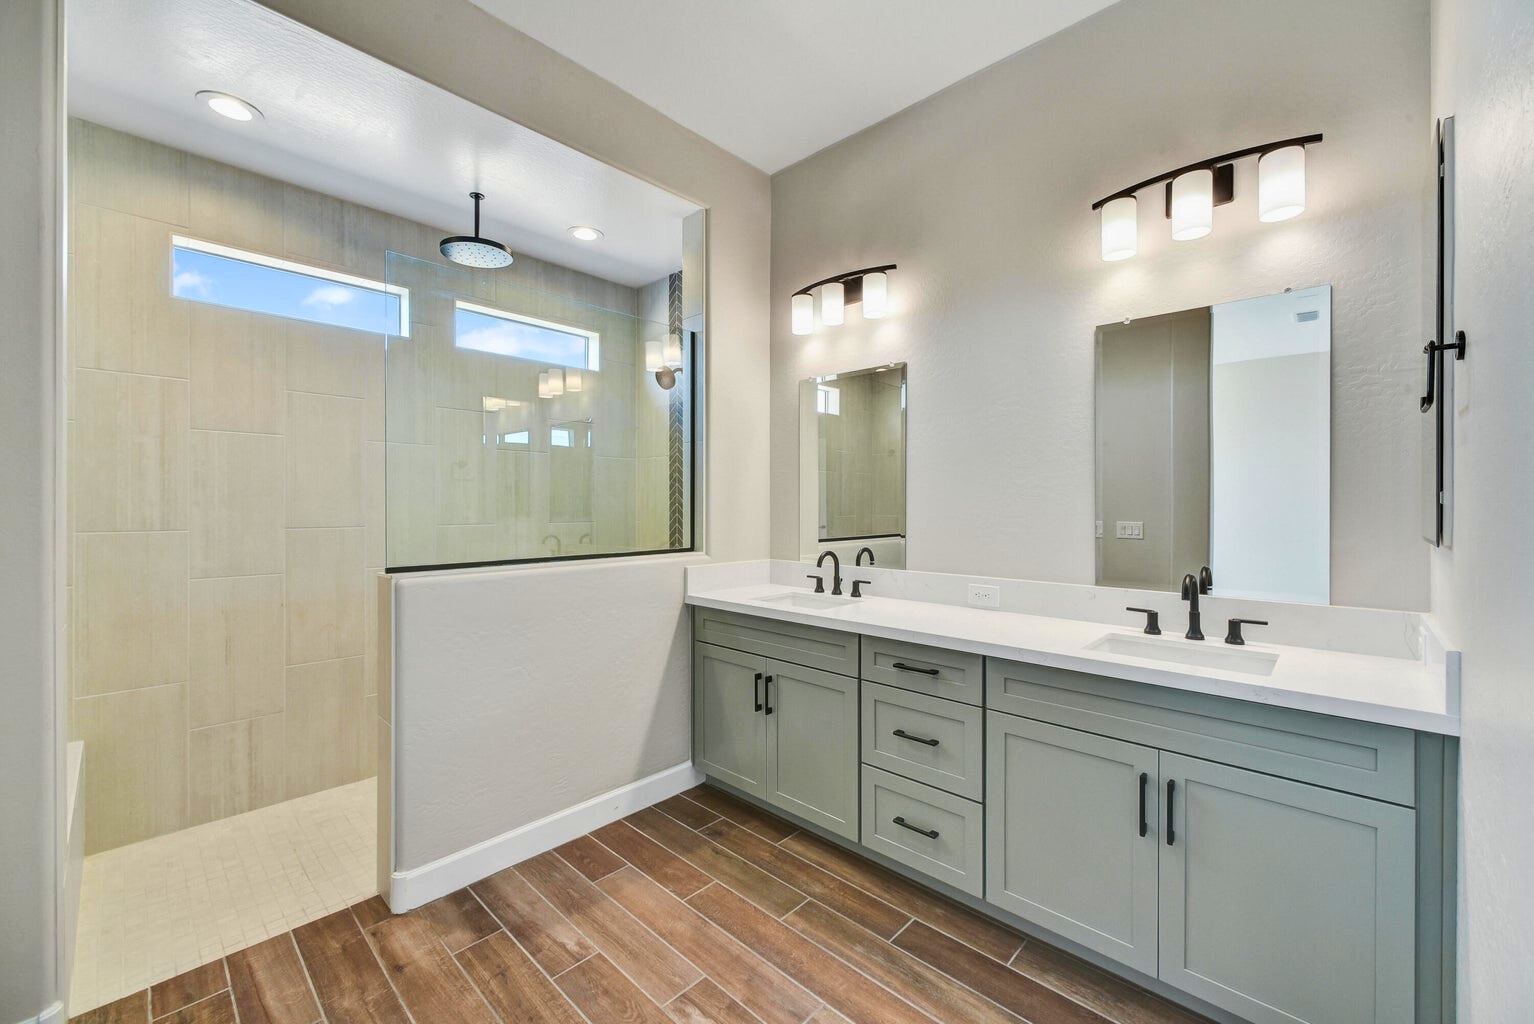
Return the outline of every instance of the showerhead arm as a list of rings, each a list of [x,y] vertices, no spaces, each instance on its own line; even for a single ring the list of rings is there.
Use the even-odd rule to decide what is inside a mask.
[[[480,202],[485,198],[483,193],[476,191],[470,193],[471,198],[474,202],[474,226],[473,233],[476,238],[480,237],[481,233],[480,228]]]

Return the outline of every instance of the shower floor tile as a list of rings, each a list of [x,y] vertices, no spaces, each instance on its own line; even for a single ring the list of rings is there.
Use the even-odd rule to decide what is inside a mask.
[[[85,859],[70,1011],[77,1014],[112,1001],[361,901],[376,892],[376,779],[368,779],[90,856]]]

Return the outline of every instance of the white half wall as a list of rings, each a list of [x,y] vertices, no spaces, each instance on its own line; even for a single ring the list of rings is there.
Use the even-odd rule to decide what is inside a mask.
[[[1340,604],[1409,609],[1428,607],[1428,557],[1419,533],[1418,396],[1427,275],[1423,265],[1433,164],[1428,102],[1428,0],[1123,1],[773,176],[772,317],[773,359],[773,554],[795,557],[798,490],[796,382],[810,376],[902,360],[908,363],[908,564],[914,569],[1082,583],[1094,579],[1093,338],[1097,325],[1317,285],[1333,285],[1331,600]],[[1103,263],[1094,201],[1143,178],[1214,154],[1315,132],[1326,138],[1308,151],[1308,210],[1292,221],[1263,225],[1257,218],[1254,160],[1236,165],[1236,200],[1215,210],[1213,234],[1197,241],[1172,242],[1156,189],[1139,196],[1139,255],[1119,263]],[[890,314],[871,322],[850,306],[846,325],[795,338],[789,331],[789,294],[830,274],[886,262],[899,265],[890,275]]]

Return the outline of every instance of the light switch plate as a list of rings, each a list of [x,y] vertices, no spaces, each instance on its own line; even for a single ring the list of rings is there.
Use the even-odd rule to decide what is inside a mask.
[[[1132,539],[1139,540],[1144,538],[1144,525],[1142,521],[1118,521],[1116,525],[1116,539]]]
[[[968,604],[972,607],[999,609],[1001,604],[999,587],[995,586],[972,583],[968,587]]]

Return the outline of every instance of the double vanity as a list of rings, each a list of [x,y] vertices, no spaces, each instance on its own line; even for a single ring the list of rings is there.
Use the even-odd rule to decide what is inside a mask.
[[[1458,714],[1453,660],[1250,642],[1242,646],[1144,634],[1130,612],[1112,623],[969,607],[952,600],[951,576],[861,569],[873,594],[947,589],[948,600],[820,595],[788,582],[804,576],[800,564],[762,562],[694,568],[687,584],[693,619],[694,763],[708,778],[996,918],[1053,941],[1206,1012],[1258,1024],[1301,1021],[1393,1024],[1448,1020],[1445,972],[1452,967],[1453,817]]]

